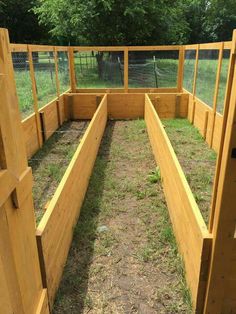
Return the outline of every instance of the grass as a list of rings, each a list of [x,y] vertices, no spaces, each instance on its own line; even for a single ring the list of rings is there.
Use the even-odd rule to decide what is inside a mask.
[[[170,139],[176,154],[185,173],[187,179],[206,224],[208,224],[211,199],[213,182],[215,170],[216,158],[216,153],[211,149],[208,146],[197,129],[186,119],[173,119],[169,120],[162,120],[166,131]]]
[[[54,308],[54,313],[118,313],[129,312],[183,313],[191,313],[191,301],[184,279],[184,273],[169,218],[161,183],[159,170],[155,165],[147,135],[144,120],[132,121],[109,121],[97,158],[86,196],[82,208],[80,218],[74,230],[74,237]]]
[[[85,132],[88,122],[80,121],[70,122],[64,123],[62,127],[50,137],[39,151],[29,160],[29,164],[32,168],[34,180],[33,191],[34,205],[37,224],[39,223],[44,213],[45,207],[48,201],[50,201],[55,192],[76,149],[84,132]]]

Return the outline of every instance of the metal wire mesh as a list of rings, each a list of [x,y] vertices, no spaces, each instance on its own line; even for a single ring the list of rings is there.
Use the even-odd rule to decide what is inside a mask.
[[[218,63],[219,50],[199,50],[199,56],[197,76],[196,87],[196,96],[207,104],[212,107],[213,105],[214,94],[215,90],[216,78]]]
[[[194,75],[196,59],[196,50],[186,50],[185,53],[184,68],[183,87],[188,91],[192,93],[193,91],[193,87]]]
[[[12,54],[12,58],[14,70],[15,79],[18,99],[19,103],[19,107],[21,114],[23,120],[25,118],[34,112],[33,102],[32,85],[31,81],[29,68],[28,53],[26,52],[13,52]]]
[[[62,93],[66,91],[70,88],[70,80],[69,69],[69,65],[68,52],[64,51],[58,51],[57,55],[58,57],[58,74],[60,85],[60,93]]]
[[[178,62],[179,52],[177,51],[135,51],[133,52],[129,52],[129,87],[134,88],[146,88],[169,87],[176,87],[177,85]]]
[[[217,101],[217,112],[223,114],[224,106],[224,101],[226,89],[227,78],[228,74],[229,62],[230,55],[230,51],[229,49],[225,49],[223,52],[223,55],[221,68],[220,77],[218,94]]]
[[[38,100],[38,104],[39,108],[51,101],[52,99],[56,97],[57,94],[56,89],[56,83],[55,64],[54,53],[52,52],[33,52],[33,62],[35,74],[37,91]]]
[[[80,88],[117,88],[123,86],[123,61],[124,57],[123,52],[103,52],[86,51],[82,52],[75,52],[74,57],[75,69],[77,86]]]

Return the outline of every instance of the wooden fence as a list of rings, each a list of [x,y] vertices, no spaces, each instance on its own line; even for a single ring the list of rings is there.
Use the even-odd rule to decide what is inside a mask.
[[[0,304],[5,313],[49,313],[48,300],[51,308],[60,280],[70,245],[74,226],[77,220],[106,124],[107,119],[126,119],[145,118],[149,136],[155,158],[160,168],[169,211],[179,248],[184,261],[187,281],[190,289],[196,313],[224,314],[236,312],[235,233],[236,210],[233,200],[236,190],[235,135],[236,105],[236,94],[233,88],[236,84],[236,31],[231,42],[181,46],[121,47],[64,47],[21,45],[9,44],[7,31],[1,29],[0,44],[0,95],[1,100],[0,111],[0,177],[1,181],[0,198],[0,239]],[[35,219],[33,213],[32,186],[32,176],[26,160],[33,155],[64,121],[70,119],[92,119],[83,138],[74,155],[37,229],[35,238]],[[210,226],[206,226],[171,144],[161,123],[160,118],[176,118],[188,118],[199,130],[209,145],[217,151],[218,156],[211,209]],[[102,88],[80,86],[76,53],[118,53],[122,69],[122,86],[116,87],[106,86]],[[162,53],[167,51],[173,53],[177,66],[173,86],[143,86],[136,88],[130,84],[130,76],[135,52],[142,56],[152,51]],[[27,53],[28,63],[25,63],[31,81],[33,113],[20,122],[19,112],[11,53]],[[37,82],[35,63],[39,52],[49,52],[49,58],[53,57],[54,70],[56,94],[51,101],[39,108],[39,86]],[[207,68],[201,66],[202,60],[213,61],[215,69],[211,90],[212,98],[209,103],[205,98],[206,94],[199,93],[199,84],[203,81],[206,85],[205,76],[210,73]],[[62,92],[58,56],[59,52],[64,52],[68,59],[69,89]],[[225,84],[224,111],[218,112],[218,97],[221,90],[222,68],[226,69],[227,79]],[[191,88],[185,88],[188,53],[192,70],[189,82]],[[229,51],[227,70],[224,64],[224,50]],[[47,67],[42,61],[42,68],[51,68],[51,64]],[[212,59],[203,55],[210,52]]]

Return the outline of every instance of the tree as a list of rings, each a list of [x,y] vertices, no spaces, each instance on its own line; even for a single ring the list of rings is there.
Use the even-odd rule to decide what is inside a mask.
[[[39,26],[37,18],[32,10],[31,10],[34,5],[36,0],[32,1],[26,0],[2,0],[0,3],[0,27],[8,28],[9,32],[11,41],[12,42],[18,43],[31,42],[29,43],[42,41],[43,39],[47,37],[47,33],[44,26],[43,28]]]
[[[186,33],[188,27],[185,21],[183,12],[180,5],[182,1],[158,0],[122,0],[118,1],[112,0],[39,0],[39,5],[33,10],[38,16],[41,24],[47,26],[50,30],[50,34],[60,42],[78,44],[103,45],[136,45],[172,43],[181,43],[186,40]]]
[[[206,22],[206,30],[212,40],[217,41],[226,41],[232,39],[232,33],[236,26],[236,4],[235,0],[211,0],[209,7],[209,14],[208,18]]]

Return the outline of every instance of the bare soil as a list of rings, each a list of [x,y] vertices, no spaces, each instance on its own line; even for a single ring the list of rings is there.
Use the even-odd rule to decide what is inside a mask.
[[[155,171],[156,167],[149,142],[145,124],[143,120],[133,121],[109,121],[102,142],[78,223],[75,228],[73,240],[54,307],[54,314],[66,313],[70,314],[87,313],[95,314],[104,313],[140,313],[145,314],[160,313],[191,313],[189,294],[184,281],[182,263],[178,255],[176,245],[169,218],[161,183],[158,176],[155,181]]]
[[[34,181],[33,190],[34,205],[35,209],[36,220],[38,223],[44,214],[46,205],[55,192],[59,183],[62,178],[69,163],[82,137],[85,132],[89,122],[87,121],[71,121],[65,123],[50,137],[39,151],[29,160],[29,164],[32,168]]]

